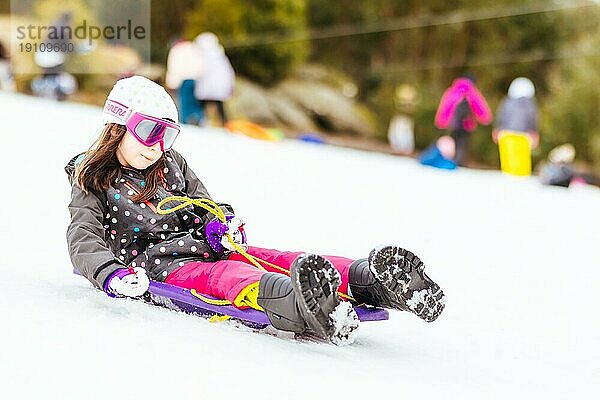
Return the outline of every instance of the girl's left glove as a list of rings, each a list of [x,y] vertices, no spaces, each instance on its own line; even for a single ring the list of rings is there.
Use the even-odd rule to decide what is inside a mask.
[[[244,223],[241,218],[231,215],[227,215],[225,223],[215,219],[208,223],[206,227],[206,237],[209,244],[214,251],[221,254],[227,250],[236,251],[227,238],[227,232],[232,237],[233,242],[245,250],[247,249],[246,238],[244,227]]]
[[[104,286],[104,290],[109,296],[114,297],[120,296],[129,297],[141,297],[149,288],[150,281],[144,268],[140,267],[132,268],[130,267],[117,270],[107,278]]]

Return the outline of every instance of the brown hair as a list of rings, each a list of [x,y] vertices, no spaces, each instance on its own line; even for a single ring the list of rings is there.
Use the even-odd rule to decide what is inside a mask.
[[[127,130],[125,126],[113,123],[109,123],[105,127],[99,137],[89,150],[86,152],[85,157],[76,170],[76,181],[83,191],[87,193],[91,190],[99,192],[104,192],[115,182],[121,178],[121,165],[116,154],[119,145]],[[136,194],[130,199],[135,202],[143,202],[149,200],[157,193],[159,185],[163,183],[163,177],[162,172],[166,164],[164,153],[159,160],[145,170],[145,185],[140,193]]]

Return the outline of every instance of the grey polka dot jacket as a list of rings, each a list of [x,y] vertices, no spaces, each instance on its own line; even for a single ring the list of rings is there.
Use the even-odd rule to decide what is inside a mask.
[[[156,214],[156,205],[163,199],[171,195],[187,196],[193,198],[210,198],[205,187],[188,166],[184,158],[173,149],[165,153],[167,161],[164,171],[164,183],[154,198],[144,203],[135,203],[129,198],[140,192],[145,184],[143,171],[122,167],[121,176],[105,193],[83,192],[75,182],[74,173],[76,166],[83,159],[83,155],[74,156],[65,168],[72,186],[70,208],[71,222],[67,230],[67,242],[72,263],[95,287],[102,288],[107,277],[119,268],[140,266],[146,269],[151,279],[162,281],[175,269],[189,261],[214,261],[224,256],[215,253],[208,244],[204,235],[205,225],[215,217],[201,208],[191,205],[174,213],[163,215]],[[233,209],[228,204],[218,204],[228,214],[233,214]]]

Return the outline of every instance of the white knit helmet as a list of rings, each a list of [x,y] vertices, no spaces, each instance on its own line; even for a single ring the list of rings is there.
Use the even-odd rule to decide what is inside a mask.
[[[132,76],[132,77],[121,79],[114,85],[106,100],[103,112],[103,124],[114,123],[124,125],[128,116],[135,112],[142,113],[156,118],[169,119],[178,124],[178,112],[174,102],[170,95],[166,92],[164,88],[152,81],[142,76]],[[124,108],[123,112],[115,112],[115,104]]]

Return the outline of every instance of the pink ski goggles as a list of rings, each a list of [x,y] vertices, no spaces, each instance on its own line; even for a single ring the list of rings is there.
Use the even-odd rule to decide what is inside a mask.
[[[180,125],[166,120],[154,117],[138,112],[134,112],[129,115],[130,112],[127,107],[119,103],[112,101],[108,101],[105,107],[104,112],[115,116],[124,121],[127,129],[139,142],[146,146],[150,147],[160,142],[162,151],[164,152],[171,149],[180,131]]]

